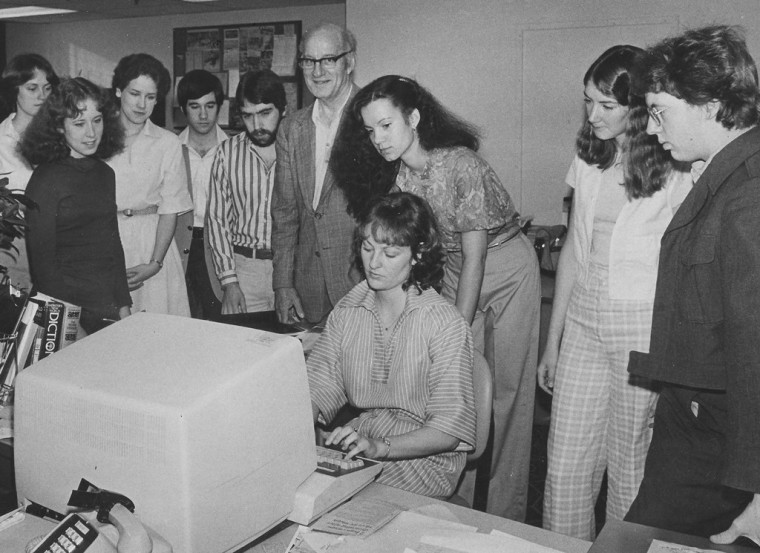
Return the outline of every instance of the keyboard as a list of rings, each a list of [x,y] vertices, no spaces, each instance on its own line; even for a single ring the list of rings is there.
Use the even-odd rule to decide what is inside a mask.
[[[317,454],[317,468],[298,488],[295,495],[293,509],[287,519],[299,524],[308,525],[321,515],[347,500],[374,480],[382,469],[382,463],[367,458],[345,459],[345,452],[324,447],[316,446]]]
[[[364,459],[356,458],[346,459],[346,452],[339,450],[321,446],[316,446],[317,452],[317,471],[326,474],[334,476],[341,476],[361,469],[365,467]]]

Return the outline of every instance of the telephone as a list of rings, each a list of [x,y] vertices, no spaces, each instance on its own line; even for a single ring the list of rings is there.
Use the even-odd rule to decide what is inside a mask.
[[[97,509],[97,513],[71,513],[47,535],[36,540],[27,547],[27,553],[172,553],[172,547],[165,539],[141,523],[133,513],[135,507],[131,500],[124,495],[97,488],[82,478],[79,488],[73,491],[68,505],[83,509]]]

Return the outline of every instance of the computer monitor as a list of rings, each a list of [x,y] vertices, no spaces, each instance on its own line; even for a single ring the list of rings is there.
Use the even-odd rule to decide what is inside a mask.
[[[135,503],[137,516],[171,543],[176,553],[218,553],[232,551],[251,541],[284,519],[292,509],[295,490],[316,468],[315,440],[303,351],[298,339],[246,328],[165,315],[138,313],[67,347],[21,372],[16,380],[14,446],[17,491],[20,501],[29,500],[65,514],[71,492],[83,477],[96,486],[124,494]]]

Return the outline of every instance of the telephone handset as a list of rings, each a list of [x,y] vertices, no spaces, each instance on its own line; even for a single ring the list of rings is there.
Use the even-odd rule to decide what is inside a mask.
[[[71,513],[63,521],[44,537],[32,540],[27,548],[27,553],[85,553],[117,553],[117,549],[111,541],[97,531],[95,527],[77,513]]]
[[[133,513],[134,504],[125,496],[97,488],[82,478],[79,488],[73,492],[69,501],[70,506],[86,509],[97,508],[97,519],[91,519],[91,514],[71,513],[37,544],[32,543],[26,548],[28,553],[172,553],[172,547],[165,539],[141,523]]]

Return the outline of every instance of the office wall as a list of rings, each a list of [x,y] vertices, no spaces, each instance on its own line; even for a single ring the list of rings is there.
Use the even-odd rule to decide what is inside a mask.
[[[637,2],[586,0],[346,0],[346,21],[359,40],[357,82],[362,85],[383,74],[394,73],[415,77],[450,108],[481,127],[485,135],[481,152],[499,174],[524,216],[534,216],[535,222],[545,224],[563,222],[562,198],[565,194],[564,177],[572,157],[574,137],[583,120],[581,78],[592,61],[607,47],[623,42],[643,46],[685,27],[717,23],[745,25],[750,49],[760,62],[760,17],[756,0],[641,0]]]
[[[345,5],[336,3],[315,6],[286,7],[275,9],[247,10],[198,15],[184,15],[54,24],[30,24],[6,23],[7,59],[18,53],[32,51],[45,56],[61,75],[82,75],[103,86],[110,86],[113,68],[121,57],[129,53],[144,52],[152,54],[171,70],[173,58],[173,28],[180,27],[237,24],[248,22],[260,22],[301,20],[303,30],[321,21],[330,21],[341,25],[345,24]]]
[[[580,79],[592,60],[607,47],[622,41],[642,46],[684,27],[715,23],[738,23],[746,27],[750,50],[760,59],[760,16],[756,0],[641,0],[637,2],[586,0],[345,0],[345,4],[218,13],[212,16],[172,16],[124,20],[43,25],[7,23],[6,43],[8,57],[23,51],[37,51],[49,58],[62,73],[75,74],[81,69],[85,75],[102,84],[109,84],[113,66],[124,53],[147,50],[169,65],[172,58],[172,28],[177,27],[257,21],[301,19],[305,28],[321,20],[347,24],[359,39],[357,82],[363,84],[386,73],[399,73],[417,78],[451,108],[481,127],[484,135],[482,152],[504,182],[522,213],[543,224],[561,222],[564,174],[573,154],[574,136],[583,119]]]

